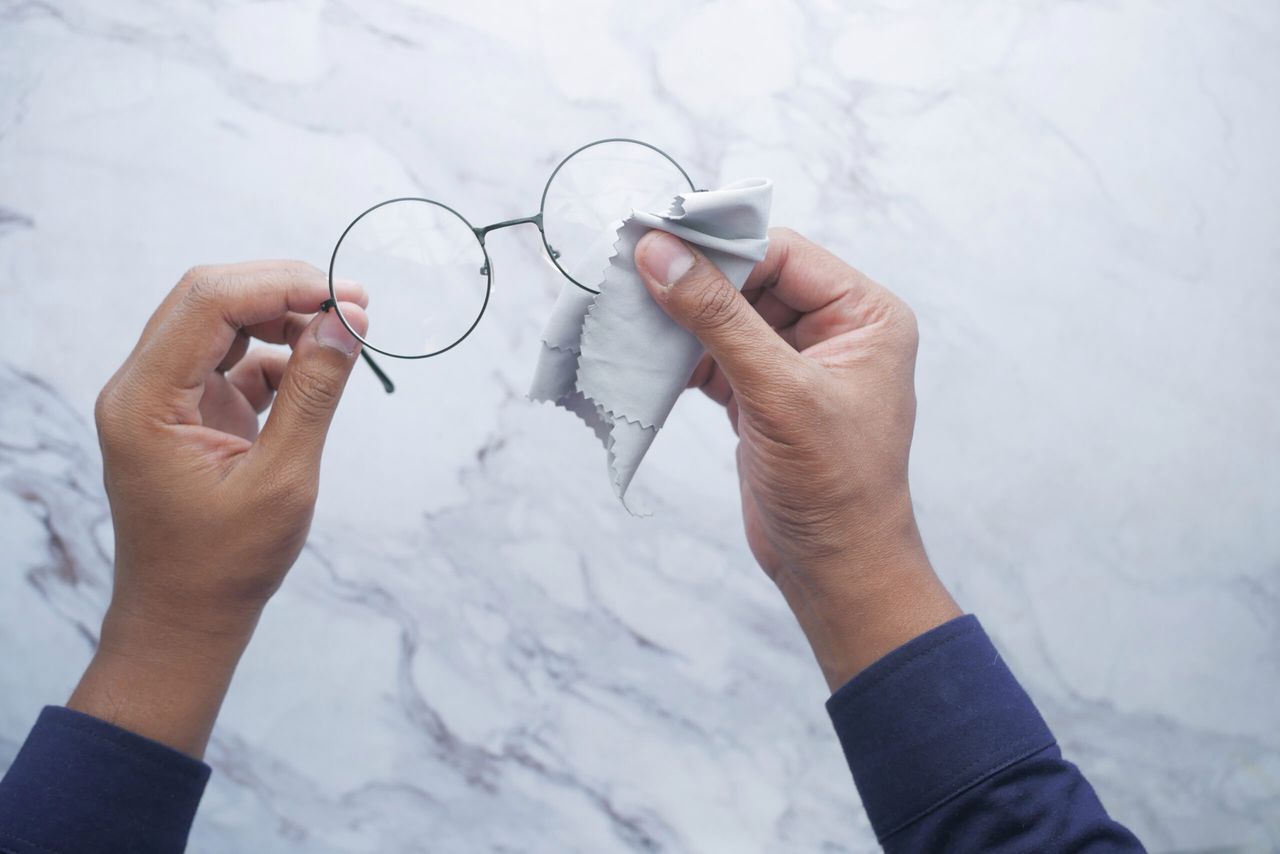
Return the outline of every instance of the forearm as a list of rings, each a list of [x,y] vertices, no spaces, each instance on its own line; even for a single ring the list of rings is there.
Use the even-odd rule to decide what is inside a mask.
[[[169,854],[182,851],[211,770],[207,765],[159,743],[66,708],[46,707],[0,783],[0,850],[8,854],[109,854],[126,850],[132,854]]]
[[[908,494],[899,499],[880,502],[881,517],[873,523],[878,535],[862,537],[855,545],[805,560],[801,566],[783,568],[773,576],[807,638],[830,689],[834,692],[864,669],[915,638],[963,613],[933,570],[920,537]]]
[[[941,850],[960,852],[1140,851],[1143,847],[1131,833],[1110,818],[1080,770],[1063,759],[1050,731],[973,616],[955,619],[915,639],[870,666],[833,694],[827,706],[874,830],[888,853]]]
[[[871,822],[886,851],[998,851],[1141,850],[1140,842],[1110,818],[1080,770],[1062,758],[1051,732],[974,617],[964,617],[928,562],[907,500],[898,509],[887,503],[875,536],[863,537],[857,548],[831,554],[800,571],[776,579],[804,629],[833,694],[827,707]]]
[[[104,620],[99,648],[65,708],[46,707],[0,786],[0,851],[15,852],[175,852],[183,849],[210,770],[201,758],[227,689],[256,620],[255,615],[184,625],[113,605]]]
[[[105,616],[98,650],[66,706],[173,748],[196,759],[202,758],[215,721],[237,665],[251,636],[256,617],[250,614],[233,621],[221,621],[217,630],[195,629],[113,606]]]

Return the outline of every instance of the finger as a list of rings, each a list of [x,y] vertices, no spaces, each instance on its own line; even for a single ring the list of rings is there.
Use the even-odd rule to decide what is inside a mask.
[[[251,442],[257,434],[258,426],[256,414],[246,407],[241,393],[230,383],[226,376],[212,375],[205,382],[202,396],[199,406],[202,426],[221,432],[238,436]]]
[[[289,312],[283,315],[264,322],[246,327],[244,331],[253,338],[267,343],[278,344],[286,344],[292,347],[298,338],[314,317],[314,313]]]
[[[703,353],[699,361],[689,379],[686,385],[687,389],[701,388],[709,379],[716,366],[714,361],[709,354]]]
[[[700,390],[717,404],[726,405],[728,399],[732,394],[732,387],[727,378],[709,354],[704,354],[685,388]],[[794,348],[795,325],[777,331],[780,337]]]
[[[788,228],[776,228],[769,231],[769,248],[765,258],[755,267],[744,285],[744,294],[764,289],[780,303],[796,312],[794,338],[797,349],[803,350],[842,332],[868,325],[899,308],[902,303],[895,295],[831,253]]]
[[[775,332],[794,350],[801,351],[805,349],[798,344],[798,325],[799,321],[796,323],[775,329]]]
[[[225,372],[231,369],[247,352],[249,344],[249,336],[245,330],[239,330],[236,335],[229,349],[217,367],[217,371]]]
[[[221,372],[228,372],[243,358],[248,350],[251,338],[267,343],[293,345],[315,315],[296,312],[289,312],[282,316],[241,329],[230,349],[217,368]]]
[[[700,390],[713,401],[725,407],[734,430],[737,433],[738,410],[732,387],[709,354],[704,354],[686,387]]]
[[[860,299],[876,297],[887,290],[827,250],[789,228],[774,228],[769,230],[769,243],[766,257],[754,267],[743,286],[744,294],[759,289],[770,289],[780,300],[801,312],[813,311],[835,298],[849,293]]]
[[[635,264],[651,295],[672,318],[698,338],[741,397],[765,397],[786,387],[795,373],[798,356],[774,331],[720,271],[703,256],[672,235],[659,231],[651,231],[640,240],[635,251]]]
[[[766,322],[773,328],[779,330],[793,326],[802,315],[799,311],[779,299],[776,293],[770,290],[761,289],[744,295],[757,297],[752,303],[756,310]]]
[[[195,268],[187,274],[154,314],[131,358],[137,386],[152,399],[171,401],[174,395],[198,389],[205,375],[217,367],[232,348],[241,329],[262,324],[291,312],[314,313],[329,296],[327,275],[306,263],[282,261]],[[339,300],[360,303],[367,299],[359,285],[352,282],[334,282]]]
[[[803,319],[804,315],[782,302],[771,291],[757,291],[753,293],[758,297],[754,305],[761,317],[776,331],[778,335],[794,349],[798,350],[803,349],[798,345],[797,338],[798,322]]]
[[[305,262],[289,261],[253,261],[226,265],[206,265],[194,267],[185,274],[179,284],[172,289],[145,325],[141,338],[145,342],[187,296],[191,285],[201,280],[228,277],[236,277],[247,280],[278,277],[282,270],[292,269],[307,277],[324,274]],[[368,297],[362,286],[353,280],[335,277],[333,284],[338,299],[355,302],[362,307],[367,307]],[[304,313],[308,320],[320,306]]]
[[[276,476],[289,471],[313,484],[318,476],[321,454],[329,426],[359,351],[359,343],[343,324],[343,317],[363,337],[369,323],[363,309],[354,304],[342,304],[340,317],[337,311],[330,311],[317,316],[298,339],[279,383],[274,403],[258,440],[250,451],[253,461],[251,468]]]
[[[712,400],[721,405],[725,405],[732,394],[732,388],[728,380],[713,360],[705,359],[694,372],[694,376],[688,387],[699,389]]]
[[[226,374],[226,378],[231,385],[240,392],[256,412],[261,413],[270,406],[281,383],[289,360],[289,354],[278,350],[259,348],[251,351]]]

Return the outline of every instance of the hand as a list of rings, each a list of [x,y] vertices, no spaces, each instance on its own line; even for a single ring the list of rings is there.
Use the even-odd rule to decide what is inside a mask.
[[[725,407],[739,439],[737,454],[746,535],[754,556],[783,594],[798,619],[833,690],[884,654],[960,613],[931,568],[918,533],[908,487],[908,458],[915,416],[914,369],[918,338],[914,315],[901,300],[831,254],[792,231],[772,229],[767,257],[755,268],[740,294],[707,259],[670,234],[651,232],[638,243],[634,258],[652,296],[673,319],[698,337],[708,352],[689,381]]]
[[[202,754],[227,685],[262,609],[296,559],[306,539],[317,493],[320,458],[327,430],[359,348],[334,311],[312,317],[329,294],[325,275],[312,266],[289,261],[193,268],[152,315],[131,355],[102,390],[95,409],[116,543],[114,586],[97,653],[68,705],[197,756]],[[345,282],[336,289],[344,315],[363,335],[367,300],[360,286]],[[249,350],[250,338],[292,347],[292,355],[271,349]],[[272,410],[259,434],[258,415],[270,405]]]

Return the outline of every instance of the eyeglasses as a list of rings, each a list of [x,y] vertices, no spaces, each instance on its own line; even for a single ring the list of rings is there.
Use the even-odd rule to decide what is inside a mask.
[[[653,145],[635,139],[609,138],[582,145],[559,162],[546,182],[537,214],[477,227],[449,205],[427,198],[395,198],[375,205],[357,216],[339,237],[329,265],[330,295],[321,310],[335,309],[350,333],[363,342],[362,355],[389,394],[395,386],[368,351],[402,359],[422,359],[440,355],[457,346],[477,327],[488,305],[493,281],[493,267],[485,241],[491,231],[529,223],[539,230],[547,258],[565,278],[592,294],[612,256],[616,227],[634,209],[665,208],[676,195],[696,190],[686,171],[669,155]],[[340,311],[334,284],[339,278],[360,281],[369,296],[369,334],[360,336]]]

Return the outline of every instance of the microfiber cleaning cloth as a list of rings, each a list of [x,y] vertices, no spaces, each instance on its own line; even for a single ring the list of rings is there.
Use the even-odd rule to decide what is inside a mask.
[[[614,253],[592,294],[567,281],[560,294],[543,335],[541,350],[529,396],[537,401],[550,401],[578,415],[593,430],[606,449],[608,473],[615,493],[623,502],[636,471],[704,352],[696,338],[669,318],[651,298],[634,266],[634,250],[640,238],[652,228],[666,231],[697,247],[740,290],[755,264],[765,257],[773,183],[765,179],[748,179],[713,190],[680,194],[664,212],[633,211],[613,235]]]

